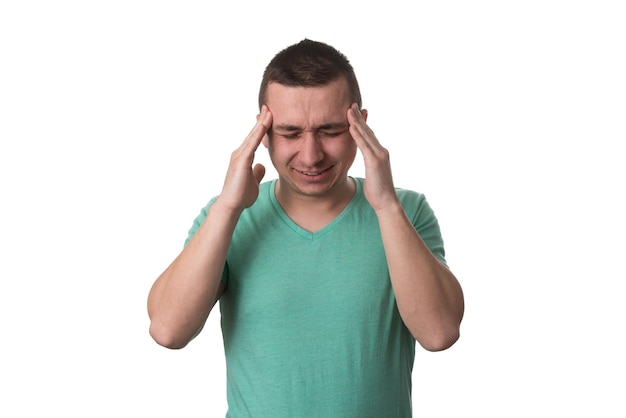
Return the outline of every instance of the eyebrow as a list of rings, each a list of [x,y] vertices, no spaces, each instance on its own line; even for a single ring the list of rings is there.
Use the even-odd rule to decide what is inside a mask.
[[[312,129],[315,130],[327,130],[344,129],[348,129],[348,123],[338,122],[332,123],[325,123],[317,126]],[[277,125],[272,125],[275,130],[292,132],[299,131],[304,131],[301,127],[295,125],[287,124],[281,124]]]

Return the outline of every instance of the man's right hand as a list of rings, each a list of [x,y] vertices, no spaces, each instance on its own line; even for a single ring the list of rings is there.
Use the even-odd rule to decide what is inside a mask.
[[[262,105],[261,112],[257,117],[257,122],[244,141],[232,154],[222,191],[218,198],[219,204],[236,212],[241,212],[255,202],[258,196],[260,183],[265,174],[265,167],[260,164],[256,164],[253,168],[254,155],[256,150],[272,124],[272,115],[266,105]]]
[[[239,148],[232,153],[222,192],[194,236],[178,256],[159,277],[152,286],[148,299],[148,311],[150,319],[150,333],[157,343],[170,348],[182,348],[199,333],[215,303],[224,291],[224,284],[221,280],[230,241],[239,216],[244,209],[250,206],[256,201],[259,191],[259,184],[265,174],[265,168],[259,164],[252,168],[255,152],[272,123],[272,116],[267,107],[263,106],[254,127]]]

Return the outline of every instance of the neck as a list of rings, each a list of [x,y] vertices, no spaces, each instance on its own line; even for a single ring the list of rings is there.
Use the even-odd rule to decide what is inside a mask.
[[[278,202],[288,216],[297,224],[301,227],[309,231],[314,232],[322,228],[333,220],[349,203],[354,195],[356,188],[355,181],[347,176],[344,182],[336,184],[332,189],[322,195],[308,195],[292,190],[287,187],[281,187],[281,181],[277,181],[275,189],[275,194]]]

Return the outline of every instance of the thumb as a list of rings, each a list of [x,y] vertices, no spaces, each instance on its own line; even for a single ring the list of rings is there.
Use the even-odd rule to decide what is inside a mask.
[[[256,164],[253,169],[253,173],[257,183],[260,183],[264,176],[266,171],[265,167],[261,164]]]

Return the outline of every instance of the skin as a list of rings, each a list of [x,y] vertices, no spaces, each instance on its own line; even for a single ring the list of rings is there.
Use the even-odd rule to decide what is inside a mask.
[[[273,83],[268,86],[266,104],[262,108],[256,123],[243,143],[232,154],[222,191],[203,223],[187,246],[154,283],[148,298],[148,312],[151,320],[150,333],[157,343],[170,348],[182,348],[200,332],[212,308],[225,290],[220,278],[233,232],[241,213],[257,199],[265,168],[259,164],[253,165],[254,155],[261,142],[265,145],[278,174],[276,193],[278,201],[292,220],[309,231],[318,231],[338,215],[354,195],[355,185],[347,175],[359,148],[363,156],[365,168],[364,194],[378,218],[393,288],[400,314],[405,324],[420,345],[431,351],[445,350],[457,341],[464,308],[463,292],[455,276],[433,256],[405,214],[395,193],[388,151],[381,144],[366,123],[367,112],[351,102],[345,79],[340,79],[321,87],[289,87]]]
[[[314,88],[289,87],[274,83],[270,84],[267,91],[267,104],[273,114],[273,126],[263,140],[279,178],[276,194],[278,201],[291,219],[305,229],[313,232],[322,228],[336,217],[350,201],[355,191],[354,183],[348,176],[348,171],[354,161],[357,150],[357,145],[350,135],[346,111],[351,106],[347,83],[342,78],[323,87]],[[365,110],[362,115],[368,116]]]

